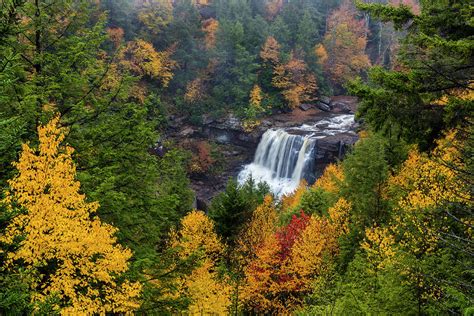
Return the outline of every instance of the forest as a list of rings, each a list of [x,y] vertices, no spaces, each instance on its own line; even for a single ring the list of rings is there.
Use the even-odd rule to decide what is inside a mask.
[[[474,132],[474,6],[469,0],[0,0],[0,315],[474,315]]]

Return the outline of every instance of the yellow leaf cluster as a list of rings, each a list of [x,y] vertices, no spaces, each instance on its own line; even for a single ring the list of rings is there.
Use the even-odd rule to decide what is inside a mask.
[[[318,62],[321,64],[323,64],[327,62],[328,58],[328,54],[326,49],[323,44],[318,44],[315,48],[315,53],[318,58]]]
[[[296,242],[292,250],[292,255],[291,259],[294,272],[298,274],[300,279],[306,280],[302,283],[309,287],[313,279],[319,276],[324,266],[324,255],[327,258],[333,258],[337,255],[339,250],[338,239],[341,236],[349,232],[348,221],[349,223],[349,214],[352,207],[350,202],[341,197],[332,208],[329,209],[329,218],[312,216],[309,224],[303,232],[300,238]],[[303,290],[310,290],[308,288]]]
[[[139,40],[128,42],[121,54],[122,59],[121,63],[124,67],[141,76],[147,76],[153,79],[158,79],[166,88],[173,77],[173,69],[176,68],[176,62],[170,58],[174,51],[174,47],[162,52],[157,52],[154,48],[152,44],[143,40]]]
[[[301,103],[314,101],[317,88],[316,78],[309,70],[305,62],[301,59],[296,58],[293,53],[287,64],[279,64],[274,67],[272,82],[273,86],[282,90],[282,94],[284,98],[288,103],[289,107],[293,109],[300,105]]]
[[[453,89],[446,91],[446,94],[444,95],[439,99],[433,103],[442,106],[448,104],[450,98],[455,99],[459,99],[465,101],[470,101],[474,100],[474,81],[470,81],[467,88],[462,89],[458,88]]]
[[[262,91],[259,85],[254,85],[254,86],[251,91],[250,96],[250,102],[251,106],[253,106],[257,108],[261,108],[262,95]]]
[[[339,184],[343,182],[344,178],[344,174],[342,169],[340,165],[334,164],[329,164],[324,171],[323,175],[317,180],[313,186],[321,188],[327,192],[338,194],[339,190]]]
[[[365,240],[362,242],[361,247],[367,254],[368,259],[375,269],[379,270],[384,268],[392,264],[396,254],[395,249],[395,238],[393,234],[389,228],[385,228],[374,226],[374,227],[365,229]]]
[[[330,220],[336,229],[339,235],[338,236],[349,233],[349,214],[352,208],[352,204],[344,198],[341,197],[328,211]]]
[[[292,193],[283,195],[281,199],[282,210],[285,211],[294,211],[299,205],[303,196],[307,191],[308,189],[308,185],[306,181],[302,180],[296,190]]]
[[[399,207],[405,210],[413,210],[431,208],[446,202],[465,202],[470,200],[469,190],[458,179],[458,175],[456,171],[462,169],[461,154],[459,150],[461,145],[455,141],[456,136],[456,132],[449,132],[446,137],[438,141],[438,146],[434,151],[431,158],[415,149],[410,152],[408,158],[404,163],[399,173],[389,180],[389,184],[393,187],[403,192],[408,192],[399,199]]]
[[[237,248],[239,252],[243,254],[244,259],[249,259],[264,242],[267,238],[275,233],[278,216],[275,207],[273,199],[271,195],[267,195],[264,199],[263,203],[257,207],[253,213],[251,221],[247,224],[237,242]]]
[[[144,0],[138,10],[138,19],[147,29],[150,34],[155,35],[159,34],[168,24],[172,22],[173,18],[173,0]]]
[[[280,61],[280,45],[277,41],[273,36],[268,36],[260,52],[260,56],[264,62],[267,62],[272,64],[273,65],[277,65]]]
[[[34,302],[45,300],[55,294],[60,300],[60,313],[65,314],[87,314],[112,312],[123,313],[130,312],[139,307],[138,298],[142,287],[138,283],[118,282],[117,277],[128,269],[128,261],[132,255],[131,251],[120,246],[113,235],[117,230],[113,227],[103,223],[93,215],[99,206],[97,202],[87,203],[84,195],[80,193],[80,183],[75,180],[76,170],[71,156],[73,148],[61,145],[64,139],[64,131],[57,127],[60,118],[56,117],[46,125],[38,128],[39,148],[35,149],[24,143],[19,161],[14,164],[18,171],[18,175],[9,181],[10,191],[3,202],[11,207],[15,204],[26,211],[15,217],[8,226],[4,235],[0,237],[0,242],[11,244],[19,236],[23,237],[16,250],[9,253],[6,266],[13,269],[18,264],[36,273],[37,279],[31,285]]]
[[[179,281],[179,288],[183,296],[188,298],[192,301],[188,307],[188,313],[192,315],[218,314],[216,315],[226,314],[231,303],[230,298],[231,288],[224,281],[220,279],[216,267],[217,258],[222,254],[224,247],[214,230],[214,224],[202,211],[192,211],[181,220],[181,226],[179,232],[171,232],[171,245],[179,250],[179,254],[184,260],[193,255],[198,255],[199,259],[196,266],[190,274]]]
[[[243,121],[242,125],[245,131],[250,132],[260,125],[260,121],[258,118],[261,114],[265,112],[265,110],[261,104],[263,97],[262,91],[259,85],[255,84],[250,93],[249,100],[249,107],[245,110],[247,118]]]
[[[186,102],[190,103],[194,103],[203,100],[205,96],[205,92],[204,81],[201,77],[198,77],[187,84],[185,93],[184,98]]]
[[[219,28],[219,22],[215,19],[213,17],[202,22],[202,29],[205,34],[205,36],[204,40],[206,49],[210,50],[211,49],[215,48],[217,37],[217,32]]]
[[[182,257],[188,257],[201,250],[207,257],[212,257],[214,258],[220,255],[223,250],[223,246],[220,240],[214,230],[214,223],[201,211],[192,211],[181,220],[179,232],[171,232],[171,246],[179,248],[179,252]]]

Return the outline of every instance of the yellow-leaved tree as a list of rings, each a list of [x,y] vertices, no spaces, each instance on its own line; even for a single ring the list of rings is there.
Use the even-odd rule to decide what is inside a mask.
[[[54,298],[55,304],[54,308],[62,314],[104,314],[108,312],[123,313],[131,312],[139,307],[140,284],[122,280],[121,275],[128,270],[128,261],[132,255],[131,251],[118,244],[113,234],[118,230],[110,225],[102,223],[94,214],[99,206],[97,202],[87,202],[85,196],[80,193],[80,184],[76,179],[76,170],[72,158],[73,148],[63,145],[64,130],[58,127],[59,117],[55,117],[46,125],[38,128],[39,145],[37,149],[24,144],[19,161],[14,164],[19,174],[9,181],[9,189],[3,202],[7,207],[7,211],[20,213],[13,218],[0,238],[0,242],[11,246],[12,250],[8,253],[4,268],[13,270],[21,268],[27,270],[32,276],[29,283],[33,305]]]
[[[246,131],[251,131],[260,124],[259,116],[260,116],[266,111],[262,106],[263,93],[259,85],[255,84],[250,93],[249,100],[249,105],[245,110],[246,118],[243,123],[243,126]]]
[[[287,102],[289,107],[293,109],[305,102],[313,102],[316,98],[317,86],[316,77],[310,71],[306,63],[301,59],[296,57],[295,54],[291,54],[290,59],[286,64],[278,64],[274,69],[272,81],[272,85],[276,88],[281,89],[281,93],[283,97]]]
[[[334,164],[329,164],[325,169],[323,175],[317,180],[313,186],[315,188],[321,188],[325,191],[330,193],[337,194],[339,193],[339,188],[344,180],[344,174],[342,169],[340,165]]]
[[[170,57],[174,52],[174,48],[173,46],[162,52],[157,52],[151,43],[139,39],[139,40],[128,42],[125,48],[120,53],[120,64],[125,68],[140,76],[146,76],[152,79],[156,79],[160,80],[163,86],[166,88],[173,77],[173,71],[176,67],[177,63]]]
[[[197,257],[196,266],[190,274],[178,281],[178,286],[182,295],[191,301],[188,307],[188,313],[191,315],[206,315],[211,314],[224,315],[228,313],[228,309],[231,303],[230,298],[231,287],[220,277],[216,269],[218,260],[224,250],[224,247],[214,230],[214,224],[202,211],[192,211],[181,220],[181,226],[179,231],[172,231],[170,238],[172,247],[176,248],[181,259],[188,259],[192,256]]]
[[[366,229],[364,242],[360,245],[368,258],[370,273],[376,273],[387,268],[395,268],[406,278],[405,282],[414,287],[419,295],[419,299],[432,299],[437,300],[447,292],[440,280],[431,276],[429,271],[425,269],[423,258],[434,258],[445,255],[446,246],[453,247],[461,254],[464,252],[470,255],[469,248],[472,236],[472,219],[471,212],[467,211],[473,209],[471,192],[472,186],[462,177],[467,168],[462,152],[465,145],[463,137],[454,130],[449,132],[437,142],[437,147],[429,154],[423,153],[416,149],[411,150],[407,159],[402,165],[399,171],[388,180],[388,194],[392,200],[396,202],[394,215],[390,223],[385,226],[378,225]]]

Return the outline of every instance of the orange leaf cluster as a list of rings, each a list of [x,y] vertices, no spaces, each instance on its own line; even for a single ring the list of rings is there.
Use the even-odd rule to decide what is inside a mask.
[[[337,255],[339,247],[337,238],[348,232],[348,221],[351,204],[341,198],[329,211],[329,217],[307,216],[302,211],[300,217],[294,216],[288,226],[276,230],[274,214],[268,203],[272,201],[267,199],[264,204],[256,214],[261,214],[263,209],[268,211],[270,221],[262,221],[262,216],[255,216],[248,229],[253,228],[253,233],[244,233],[243,244],[249,236],[255,235],[259,237],[252,240],[250,248],[253,252],[245,268],[245,282],[241,296],[242,303],[257,313],[289,314],[302,305],[304,296],[310,292],[312,283],[324,272],[325,260],[331,260]],[[261,224],[265,233],[260,233],[256,227]]]
[[[288,103],[289,107],[293,109],[300,105],[301,103],[314,101],[316,98],[317,87],[316,78],[312,73],[310,73],[307,65],[302,59],[296,58],[293,53],[287,64],[279,64],[274,69],[274,76],[272,80],[273,86],[282,90],[282,94],[284,98]]]
[[[264,62],[269,63],[273,66],[277,65],[280,61],[280,45],[277,41],[273,36],[268,36],[260,52],[260,56]]]
[[[115,47],[118,48],[120,45],[123,39],[124,35],[124,31],[122,28],[118,27],[114,27],[110,28],[107,28],[107,33],[109,37],[109,39],[113,42]]]
[[[283,6],[283,0],[266,0],[265,8],[266,18],[269,20],[273,20],[280,11]]]
[[[345,2],[327,18],[327,31],[323,43],[315,47],[315,54],[318,58],[320,63],[332,81],[338,84],[343,84],[347,81],[353,79],[363,70],[367,69],[370,65],[370,61],[365,52],[368,32],[364,22],[356,19],[356,14],[355,10],[349,3]]]
[[[211,146],[208,142],[204,141],[200,141],[194,145],[192,149],[194,153],[191,162],[191,172],[198,173],[206,173],[215,162],[214,158],[212,156],[212,150]]]
[[[209,50],[215,47],[217,37],[216,37],[218,29],[219,29],[219,22],[215,19],[213,17],[202,22],[202,29],[205,34],[205,48]]]

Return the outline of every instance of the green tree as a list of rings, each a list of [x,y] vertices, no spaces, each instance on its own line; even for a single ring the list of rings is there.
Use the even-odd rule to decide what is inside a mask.
[[[219,27],[217,47],[217,54],[218,62],[213,80],[213,94],[214,100],[220,107],[224,104],[232,106],[235,109],[243,110],[248,103],[250,92],[256,80],[256,72],[258,65],[255,61],[257,56],[246,50],[245,45],[244,28],[242,22],[234,22],[227,20],[222,20]]]
[[[263,184],[255,184],[254,179],[250,179],[240,186],[235,180],[231,179],[227,185],[225,191],[216,196],[212,201],[209,210],[209,217],[214,220],[218,234],[227,240],[232,241],[236,238],[243,224],[249,221],[255,208],[262,203],[264,198],[269,192],[268,186]]]
[[[192,199],[189,191],[183,188],[188,184],[183,177],[184,169],[181,163],[175,165],[171,172],[181,175],[175,179],[182,185],[181,197],[163,188],[177,186],[170,176],[160,178],[160,165],[167,166],[164,162],[174,158],[169,156],[160,162],[150,152],[158,137],[156,130],[157,107],[161,104],[156,98],[137,95],[139,78],[132,78],[123,67],[114,52],[108,53],[102,50],[107,40],[105,29],[106,16],[98,11],[96,5],[88,1],[57,0],[53,1],[28,1],[16,15],[23,21],[21,29],[13,28],[0,43],[0,55],[8,62],[0,68],[0,109],[3,126],[15,128],[0,132],[1,167],[8,166],[7,161],[17,157],[20,143],[30,141],[35,144],[36,126],[51,117],[56,112],[61,113],[61,124],[69,129],[65,140],[77,150],[73,157],[77,165],[78,177],[82,184],[82,190],[90,198],[99,202],[103,207],[97,211],[102,220],[119,228],[118,239],[134,251],[132,272],[136,278],[143,278],[143,268],[153,266],[145,263],[158,258],[157,249],[169,227],[178,220],[176,214],[191,208]],[[13,170],[9,167],[2,170],[2,186]],[[164,272],[148,269],[147,274],[157,277]]]
[[[368,83],[364,83],[360,80],[353,82],[350,86],[351,92],[361,98],[359,113],[374,129],[388,133],[389,127],[398,126],[398,134],[409,142],[418,143],[422,149],[427,149],[446,127],[453,127],[462,122],[472,113],[473,99],[467,95],[472,94],[472,81],[474,70],[472,66],[473,48],[472,34],[474,26],[472,24],[472,8],[468,0],[453,3],[444,1],[421,1],[421,14],[414,14],[408,6],[395,7],[379,4],[366,4],[359,2],[358,7],[385,22],[392,21],[398,29],[406,29],[407,33],[401,44],[400,52],[396,61],[398,65],[395,70],[385,70],[377,66],[370,71]]]

